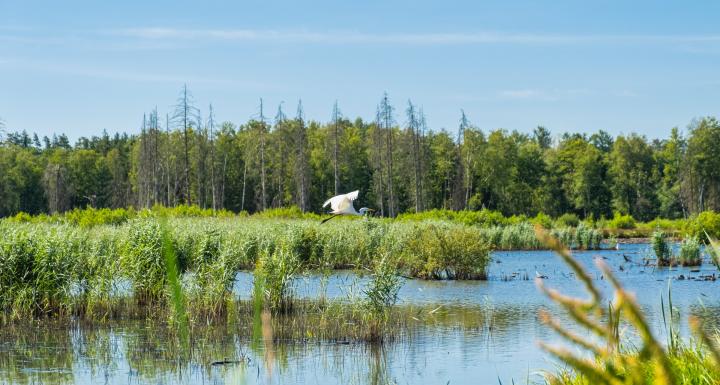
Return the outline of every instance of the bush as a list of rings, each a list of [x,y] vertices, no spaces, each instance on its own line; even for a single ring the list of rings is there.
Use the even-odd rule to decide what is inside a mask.
[[[567,213],[562,215],[556,219],[556,226],[559,227],[577,227],[579,224],[579,219],[577,215],[571,213]]]
[[[551,229],[553,225],[552,219],[550,216],[540,212],[533,218],[530,221],[532,224],[539,225],[546,229]]]
[[[700,243],[697,237],[686,237],[681,244],[679,258],[679,263],[684,266],[698,266],[702,264],[702,259],[700,249]]]
[[[651,243],[652,241],[652,246],[657,258],[657,262],[659,266],[669,266],[671,262],[672,255],[671,250],[667,242],[665,235],[662,231],[656,231],[652,234]]]
[[[252,215],[255,217],[270,219],[318,219],[321,217],[316,214],[312,213],[308,213],[301,211],[299,207],[295,206],[288,207],[268,209]]]
[[[442,220],[455,222],[463,224],[484,227],[488,227],[500,225],[504,225],[509,223],[509,219],[503,216],[501,212],[484,209],[477,211],[465,210],[457,211],[441,209],[434,209],[417,213],[406,213],[398,215],[397,220],[406,221],[433,221]]]
[[[619,212],[615,212],[613,219],[609,221],[609,227],[612,229],[632,229],[636,228],[636,223],[634,218],[630,214],[625,215],[621,215]]]
[[[699,214],[695,217],[688,220],[688,224],[687,229],[690,235],[699,237],[701,239],[706,240],[706,234],[716,239],[720,238],[720,214],[712,211],[706,211]]]

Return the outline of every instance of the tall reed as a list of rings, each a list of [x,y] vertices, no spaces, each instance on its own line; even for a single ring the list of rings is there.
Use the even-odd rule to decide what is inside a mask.
[[[683,266],[700,266],[702,263],[702,258],[701,253],[700,242],[697,237],[686,237],[682,242],[680,246],[680,251],[678,257],[678,262]]]
[[[658,266],[669,266],[672,261],[672,252],[667,242],[665,234],[661,231],[658,230],[653,233],[651,238],[652,246],[657,258],[657,262]]]

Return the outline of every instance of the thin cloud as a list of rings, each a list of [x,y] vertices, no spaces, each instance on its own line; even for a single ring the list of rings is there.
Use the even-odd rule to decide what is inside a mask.
[[[499,95],[501,99],[522,100],[532,100],[551,101],[555,101],[559,99],[555,93],[550,93],[546,91],[534,89],[520,89],[516,90],[506,90],[500,91]]]
[[[241,81],[223,78],[214,78],[182,74],[172,74],[140,72],[123,70],[106,67],[101,68],[95,67],[86,67],[71,63],[50,63],[31,60],[23,60],[19,59],[11,60],[4,60],[0,57],[0,64],[4,64],[14,70],[20,69],[24,70],[67,75],[72,76],[103,79],[136,82],[164,83],[179,84],[188,82],[193,83],[230,85],[257,88],[268,88],[265,83],[250,81]]]
[[[132,28],[107,31],[110,35],[142,39],[162,40],[183,39],[195,39],[229,41],[290,42],[340,44],[387,44],[432,45],[491,44],[545,44],[549,45],[568,44],[670,44],[693,43],[720,43],[720,35],[593,35],[510,33],[484,32],[468,33],[395,33],[381,34],[340,31],[323,32],[261,29],[187,29],[156,27],[148,28]]]

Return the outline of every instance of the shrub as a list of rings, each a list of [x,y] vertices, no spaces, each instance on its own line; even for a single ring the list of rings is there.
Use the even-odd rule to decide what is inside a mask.
[[[618,212],[615,212],[613,219],[609,221],[608,225],[612,229],[633,229],[637,226],[635,220],[630,214],[622,215]]]
[[[561,227],[577,227],[579,224],[579,219],[577,215],[571,213],[567,213],[562,215],[556,219],[556,226]]]
[[[688,222],[687,230],[691,235],[699,237],[705,240],[707,234],[708,235],[716,239],[720,238],[720,214],[712,211],[705,211],[690,219]]]
[[[291,207],[286,207],[269,209],[253,214],[254,217],[270,219],[318,219],[321,217],[316,214],[312,213],[308,213],[301,211],[299,207],[295,206],[289,206]]]
[[[500,225],[504,225],[509,223],[509,219],[504,217],[501,212],[484,209],[477,211],[465,210],[457,211],[441,209],[434,209],[417,213],[406,213],[398,215],[397,220],[406,221],[433,221],[442,220],[483,227],[488,227]]]
[[[548,229],[552,228],[553,224],[552,219],[550,216],[540,212],[533,218],[529,221],[533,224],[539,225],[546,229]]]
[[[697,237],[686,237],[681,244],[680,249],[679,259],[679,263],[684,266],[698,266],[702,264],[702,260],[700,248],[700,243]]]
[[[652,241],[652,246],[657,258],[657,262],[659,266],[669,266],[671,263],[672,254],[664,233],[661,231],[656,231],[652,234],[651,243]]]

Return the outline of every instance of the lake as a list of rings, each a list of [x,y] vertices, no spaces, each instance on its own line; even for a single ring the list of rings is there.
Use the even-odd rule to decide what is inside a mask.
[[[421,321],[410,327],[393,341],[380,345],[339,341],[317,341],[311,338],[282,339],[259,344],[252,340],[249,322],[195,328],[190,347],[182,355],[168,328],[157,322],[140,320],[121,320],[102,323],[43,321],[13,325],[0,330],[0,384],[62,383],[91,384],[353,384],[431,384],[523,383],[541,380],[537,370],[553,370],[558,366],[537,345],[536,341],[559,342],[558,337],[538,321],[538,310],[549,309],[572,328],[569,321],[537,288],[534,280],[537,275],[545,276],[544,283],[567,294],[585,295],[569,268],[551,251],[494,252],[488,281],[435,281],[405,280],[399,295],[398,307],[416,310]],[[687,336],[687,316],[693,314],[706,318],[713,327],[720,321],[720,281],[706,281],[698,278],[717,275],[717,268],[706,260],[701,268],[655,268],[644,263],[654,256],[648,244],[623,244],[620,250],[578,251],[573,253],[581,263],[591,269],[593,277],[608,298],[612,293],[610,286],[593,264],[595,258],[605,259],[628,290],[635,292],[660,340],[666,339],[661,308],[661,297],[666,300],[671,287],[673,305],[681,315],[680,330]],[[303,276],[295,281],[296,297],[314,299],[322,293],[328,298],[341,300],[360,294],[367,278],[348,271],[338,271],[323,279],[318,275]],[[240,299],[248,299],[252,289],[252,275],[240,273],[233,290]]]

